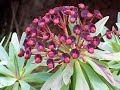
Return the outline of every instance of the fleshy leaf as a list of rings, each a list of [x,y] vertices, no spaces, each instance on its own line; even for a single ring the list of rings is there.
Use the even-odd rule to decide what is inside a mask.
[[[102,60],[117,61],[120,61],[120,52],[114,53],[112,53],[108,51],[103,51],[95,49],[94,53],[92,54],[90,54],[86,52],[86,56],[87,55],[94,58]]]
[[[113,42],[109,43],[111,44],[112,48],[115,52],[120,52],[120,45],[117,43]]]
[[[13,89],[11,90],[19,90],[19,83],[17,82],[13,85]]]
[[[73,90],[90,90],[90,89],[86,80],[82,71],[81,66],[80,68],[80,64],[77,60],[75,63],[75,67],[76,79],[75,89]]]
[[[109,16],[107,16],[105,17],[100,20],[95,24],[96,28],[96,32],[93,34],[92,35],[92,36],[96,36],[100,33],[108,19],[109,19]]]
[[[63,64],[59,69],[59,70],[56,71],[44,84],[40,90],[50,90],[51,89],[51,85],[53,85],[54,79],[55,81],[57,77],[58,79],[58,77],[62,72],[64,68]],[[61,76],[62,78],[62,75]],[[59,78],[60,78],[60,77],[59,76]],[[58,80],[58,82],[59,82],[59,81]],[[58,90],[58,89],[57,88],[57,90]]]
[[[13,33],[12,35],[11,42],[15,48],[17,54],[18,53],[20,48],[19,45],[20,47],[19,43],[17,33]]]
[[[94,62],[96,61],[91,59],[91,58],[86,58],[86,59],[91,66],[96,72],[102,76],[112,85],[116,84],[114,82],[114,80],[111,73],[109,69],[101,64],[100,64],[96,62]]]
[[[28,76],[27,76],[24,78],[23,79],[27,82],[36,82],[41,83],[46,81],[52,74],[50,73],[44,72],[40,72],[38,73],[33,73]]]
[[[70,79],[73,74],[73,63],[72,62],[68,64],[67,65],[65,69],[64,68],[62,75],[63,73],[63,80],[66,85],[69,83]]]
[[[5,39],[5,38],[4,36],[0,43],[1,47],[3,43]]]
[[[91,84],[94,89],[95,90],[109,90],[109,88],[107,86],[100,78],[90,66],[86,64],[83,63],[81,64],[82,66],[85,70],[89,79]]]
[[[23,80],[19,80],[20,86],[21,84],[21,89],[24,90],[30,90],[30,85],[24,81]]]
[[[12,85],[15,83],[16,79],[15,78],[7,77],[0,77],[0,88],[1,88]]]
[[[120,12],[118,12],[117,20],[117,24],[116,25],[118,26],[118,30],[120,34]]]

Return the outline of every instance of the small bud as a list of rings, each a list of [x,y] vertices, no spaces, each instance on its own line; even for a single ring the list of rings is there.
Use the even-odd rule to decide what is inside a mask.
[[[77,59],[78,58],[80,54],[78,50],[76,49],[72,49],[70,53],[70,55],[71,55],[73,59]]]
[[[81,26],[79,25],[75,25],[73,28],[73,30],[76,35],[80,35],[80,34],[82,30]]]
[[[47,65],[49,69],[50,69],[54,68],[54,64],[53,59],[48,59],[47,61]]]
[[[114,29],[116,30],[113,30],[114,33],[117,37],[119,34],[118,30]]]
[[[48,43],[49,50],[50,49],[55,49],[56,47],[55,43],[52,41]]]
[[[112,38],[112,34],[110,30],[107,30],[105,35],[106,35],[107,38],[110,39]]]
[[[66,39],[66,44],[69,45],[74,44],[76,41],[76,37],[74,36],[69,36],[67,40]]]
[[[42,56],[38,54],[36,55],[35,56],[35,63],[38,63],[36,64],[41,63],[42,59]]]
[[[61,59],[64,63],[70,63],[70,55],[66,53],[63,53]]]
[[[85,5],[81,3],[79,5],[78,3],[78,7],[81,9],[84,9],[85,7]]]
[[[87,47],[88,52],[92,54],[93,52],[94,54],[94,48],[93,44],[88,44]]]
[[[93,16],[93,14],[89,13],[87,13],[87,19],[91,19]]]
[[[45,41],[50,39],[50,35],[51,34],[47,33],[43,35],[43,40],[45,40]]]
[[[59,41],[64,43],[65,42],[67,38],[65,34],[59,34],[58,37]]]
[[[38,19],[36,17],[33,21],[34,24],[38,23]]]

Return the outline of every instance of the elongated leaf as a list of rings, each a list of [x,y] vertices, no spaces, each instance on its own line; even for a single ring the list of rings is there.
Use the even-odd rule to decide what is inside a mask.
[[[96,36],[100,33],[108,19],[109,19],[109,16],[107,16],[97,22],[95,25],[96,27],[96,32],[93,34],[90,35],[95,36]]]
[[[7,53],[4,48],[0,45],[0,60],[2,60],[9,61],[10,59]]]
[[[116,84],[114,82],[114,81],[113,77],[109,69],[101,64],[99,64],[96,62],[95,61],[95,60],[90,59],[92,58],[86,58],[86,59],[91,66],[96,72],[102,76],[112,85]]]
[[[4,66],[2,65],[0,65],[0,74],[2,74],[8,76],[13,76],[14,78],[14,74],[8,69]]]
[[[24,81],[23,80],[19,80],[20,86],[21,84],[21,89],[24,90],[30,90],[30,85]]]
[[[117,21],[118,25],[116,24],[118,27],[118,28],[120,34],[120,12],[118,12]]]
[[[94,53],[93,54],[89,54],[87,51],[86,54],[87,55],[91,57],[93,57],[97,59],[104,60],[116,61],[120,61],[120,52],[114,53],[112,53],[108,51],[103,51],[95,49]]]
[[[118,43],[112,42],[111,43],[112,49],[116,52],[120,52],[120,45]]]
[[[52,74],[50,73],[44,72],[41,72],[37,73],[33,73],[28,76],[27,76],[23,79],[27,82],[35,82],[42,83],[46,81]]]
[[[3,43],[5,39],[5,38],[4,36],[0,43],[1,47]]]
[[[0,88],[1,88],[12,85],[15,83],[16,79],[15,78],[7,77],[0,77]]]
[[[63,73],[63,80],[66,85],[69,83],[70,79],[73,74],[73,63],[72,62],[68,64],[67,65],[65,69],[64,68],[62,75]]]
[[[113,52],[112,48],[109,42],[100,42],[99,46],[97,47],[99,48],[103,50],[104,50],[108,51]]]
[[[23,43],[25,39],[26,35],[25,32],[23,32],[20,40],[20,48],[23,48]]]
[[[13,33],[12,35],[11,42],[15,48],[17,54],[18,53],[20,48],[19,45],[20,47],[17,35],[17,33]]]
[[[58,79],[57,78],[62,72],[64,68],[63,64],[59,69],[59,70],[56,71],[44,84],[40,90],[50,90],[51,89],[51,85],[53,85],[54,80]],[[57,90],[58,90],[58,89],[57,88]]]
[[[109,65],[109,68],[120,69],[120,64],[115,64],[113,65]]]
[[[83,74],[82,70],[78,61],[76,61],[75,64],[75,68],[76,72],[75,70],[76,76],[76,81],[75,90],[90,90],[90,89],[86,80]]]
[[[61,89],[62,90],[70,90],[69,87],[70,83],[67,85],[63,85]]]
[[[11,90],[19,90],[19,83],[17,82],[13,85],[13,89]]]
[[[115,84],[119,89],[120,87],[120,75],[117,75],[113,74],[113,76],[115,80]]]
[[[83,63],[81,64],[82,66],[85,70],[89,79],[91,84],[94,89],[95,90],[109,90],[109,88],[107,86],[100,78],[90,66],[86,64]]]

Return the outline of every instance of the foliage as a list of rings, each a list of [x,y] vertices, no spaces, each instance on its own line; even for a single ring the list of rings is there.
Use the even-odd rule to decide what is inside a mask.
[[[41,84],[46,81],[49,76],[51,76],[51,73],[43,72],[33,72],[37,67],[41,66],[45,66],[45,64],[43,63],[37,65],[33,64],[32,65],[33,59],[33,57],[30,58],[29,61],[25,61],[24,58],[20,58],[19,59],[18,54],[20,47],[23,47],[22,44],[25,37],[25,33],[23,33],[21,39],[20,43],[19,44],[18,38],[16,33],[13,33],[11,41],[9,45],[9,53],[7,53],[2,45],[2,44],[4,40],[4,37],[3,39],[0,44],[1,44],[0,47],[0,61],[1,59],[0,64],[0,86],[1,90],[37,90],[36,88],[29,84],[32,83],[37,83]]]

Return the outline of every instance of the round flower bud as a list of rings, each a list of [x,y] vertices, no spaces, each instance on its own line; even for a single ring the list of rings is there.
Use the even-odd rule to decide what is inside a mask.
[[[78,50],[76,49],[72,49],[70,53],[70,55],[71,55],[73,59],[77,59],[78,58],[80,54]]]

